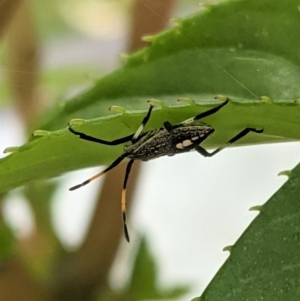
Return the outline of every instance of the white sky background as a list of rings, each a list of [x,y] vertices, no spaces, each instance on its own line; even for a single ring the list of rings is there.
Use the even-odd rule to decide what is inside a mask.
[[[213,158],[205,158],[197,153],[192,153],[168,158],[161,158],[144,164],[137,191],[134,210],[129,219],[129,228],[133,241],[138,240],[137,232],[145,233],[158,264],[161,283],[166,286],[181,283],[194,284],[194,289],[184,301],[200,295],[202,291],[229,254],[221,250],[226,246],[233,244],[258,213],[249,212],[249,208],[263,203],[285,182],[286,178],[277,176],[280,171],[291,169],[300,161],[300,143],[281,144],[225,149]],[[93,209],[93,192],[99,187],[99,183],[92,183],[72,194],[68,192],[69,187],[95,174],[95,169],[87,169],[60,178],[61,186],[57,192],[54,209],[56,229],[64,243],[71,246],[80,242],[88,223],[88,217]],[[14,112],[8,109],[0,114],[0,149],[23,144],[22,129]],[[14,226],[25,230],[30,228],[30,220],[23,214],[22,203],[16,199],[16,194],[12,194],[16,206],[5,206]],[[45,62],[60,64],[65,58],[55,56],[70,52],[58,50],[56,42],[48,48],[49,53],[45,53]],[[97,52],[95,39],[86,39],[77,43],[83,47],[73,47],[74,58],[78,48],[78,55],[93,50]],[[119,42],[113,50],[106,53],[112,58],[98,56],[106,63],[110,60],[114,66],[117,54],[122,52],[123,42]],[[122,279],[126,272],[122,273],[119,268],[127,260],[126,256],[116,264],[113,279]],[[124,242],[121,253],[126,254],[133,246]],[[103,40],[99,44],[103,48]],[[60,40],[59,47],[63,47]]]

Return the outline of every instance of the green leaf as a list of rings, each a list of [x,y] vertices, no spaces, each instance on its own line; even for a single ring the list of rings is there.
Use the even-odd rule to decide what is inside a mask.
[[[131,278],[129,284],[125,290],[129,296],[130,294],[133,300],[139,300],[145,298],[157,298],[158,294],[156,286],[157,278],[157,267],[155,264],[154,259],[150,252],[149,247],[144,239],[142,239],[136,256]]]
[[[55,250],[59,249],[59,252],[62,248],[62,247],[56,235],[55,235],[52,222],[51,211],[53,205],[52,203],[54,198],[53,196],[57,190],[57,187],[59,183],[50,181],[39,181],[37,180],[25,186],[22,192],[24,196],[28,202],[33,212],[35,222],[38,229],[40,233],[43,233],[43,238],[49,245],[56,246]],[[48,255],[47,260],[50,259]]]
[[[78,88],[88,86],[92,77],[93,79],[97,75],[101,74],[101,72],[97,71],[96,68],[86,64],[84,65],[76,65],[59,67],[48,70],[43,74],[42,73],[41,83],[45,88],[46,91],[50,94],[52,98],[58,98],[62,93],[66,94],[70,94],[70,91],[74,90],[74,87],[78,92]]]
[[[249,144],[288,141],[300,138],[299,124],[300,116],[300,107],[295,99],[300,98],[300,38],[300,14],[297,0],[246,0],[232,1],[209,7],[207,10],[183,20],[179,20],[174,28],[148,39],[150,46],[127,58],[123,67],[97,81],[90,89],[67,102],[61,104],[46,114],[38,128],[50,131],[47,135],[29,142],[17,150],[10,156],[0,161],[0,190],[6,190],[38,178],[46,178],[56,176],[64,172],[85,167],[109,163],[122,153],[122,147],[109,147],[82,141],[70,134],[65,127],[68,121],[73,118],[92,119],[75,129],[103,139],[111,140],[135,132],[146,112],[147,106],[146,99],[157,98],[163,100],[167,105],[155,111],[147,128],[157,128],[166,120],[176,123],[210,108],[218,103],[213,98],[217,95],[229,96],[232,102],[221,112],[204,120],[216,127],[216,133],[203,145],[207,147],[217,147],[247,126],[264,128],[264,134],[258,135],[252,134],[241,140],[240,144]],[[112,116],[105,110],[112,105],[118,105],[127,109],[126,113]],[[194,99],[197,104],[187,105],[175,105],[175,99],[188,97]]]
[[[1,263],[1,262],[6,260],[7,258],[13,254],[14,250],[15,242],[15,238],[13,234],[11,229],[6,225],[2,219],[0,219],[0,265]]]
[[[230,248],[231,255],[206,289],[202,296],[194,301],[205,301],[214,301],[223,300],[237,301],[246,300],[250,301],[261,300],[269,301],[280,300],[300,300],[300,294],[299,276],[300,258],[300,164],[294,170],[289,173],[290,177],[280,190],[274,194],[268,202],[260,207],[252,208],[261,211],[258,216],[240,238],[236,244]]]
[[[171,300],[180,297],[189,291],[189,286],[180,284],[166,289],[159,288],[158,281],[157,264],[155,261],[155,257],[150,251],[149,244],[144,236],[143,236],[138,247],[135,258],[134,257],[133,267],[130,280],[126,287],[121,291],[115,291],[109,287],[105,287],[101,292],[97,299],[99,301],[122,301],[126,300],[130,301],[153,300]]]

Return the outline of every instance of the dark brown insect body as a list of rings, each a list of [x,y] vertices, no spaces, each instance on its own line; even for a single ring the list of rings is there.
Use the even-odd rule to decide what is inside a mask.
[[[194,148],[202,142],[210,135],[214,132],[214,129],[210,126],[201,122],[196,121],[187,126],[183,125],[170,131],[169,131],[164,127],[157,129],[148,131],[142,134],[139,137],[138,141],[134,143],[124,147],[124,154],[130,159],[146,161],[167,155],[171,156],[185,152],[187,152]]]
[[[112,146],[122,144],[130,141],[132,143],[125,146],[124,151],[110,166],[98,174],[80,184],[69,189],[74,190],[87,184],[104,174],[119,164],[126,157],[130,159],[127,167],[123,186],[121,202],[125,237],[129,243],[129,237],[126,222],[126,187],[130,171],[134,160],[139,160],[146,161],[166,155],[171,156],[189,151],[193,149],[205,157],[210,157],[216,154],[227,146],[238,140],[250,132],[260,133],[264,130],[258,130],[254,128],[246,128],[231,139],[226,143],[210,153],[199,145],[214,132],[214,128],[198,120],[215,113],[228,103],[228,100],[221,104],[205,112],[199,114],[178,124],[174,125],[167,121],[160,128],[143,132],[143,130],[151,115],[153,107],[151,104],[146,116],[142,122],[136,133],[113,141],[108,141],[93,137],[76,131],[69,125],[70,132],[78,136],[82,139],[98,143]]]

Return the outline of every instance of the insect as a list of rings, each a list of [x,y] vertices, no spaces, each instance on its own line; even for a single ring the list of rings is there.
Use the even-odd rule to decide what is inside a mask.
[[[153,108],[151,103],[148,112],[141,124],[135,133],[112,141],[108,141],[93,137],[77,131],[72,128],[70,124],[68,126],[69,131],[76,135],[81,139],[107,145],[113,146],[131,142],[124,146],[124,152],[104,170],[78,185],[72,187],[68,190],[75,190],[87,184],[106,173],[118,165],[123,159],[128,158],[129,162],[126,169],[121,198],[121,206],[122,210],[123,226],[126,240],[130,242],[126,221],[126,188],[131,168],[135,160],[146,161],[166,155],[170,156],[181,153],[188,152],[193,149],[205,157],[212,157],[226,147],[240,139],[250,132],[262,133],[264,129],[258,129],[247,127],[227,142],[211,152],[209,152],[199,145],[215,131],[213,127],[205,123],[198,121],[217,112],[228,103],[228,99],[221,104],[207,111],[201,113],[178,124],[173,125],[166,120],[161,127],[154,130],[142,131],[150,118]]]

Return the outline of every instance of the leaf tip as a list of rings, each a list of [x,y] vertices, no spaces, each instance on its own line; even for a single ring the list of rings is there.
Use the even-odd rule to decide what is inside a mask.
[[[46,136],[50,134],[50,132],[45,130],[37,130],[33,132],[33,136],[36,136],[34,137],[39,136]]]
[[[68,124],[70,126],[77,125],[81,125],[85,123],[85,120],[83,119],[71,119]]]
[[[180,26],[183,22],[183,20],[181,18],[175,17],[170,19],[170,23],[174,26]]]
[[[124,62],[126,63],[128,60],[130,56],[130,55],[126,53],[122,53],[120,56],[120,57],[123,61]]]
[[[146,35],[148,36],[143,36],[141,39],[142,41],[152,43],[155,41],[156,37],[157,36],[151,35]]]
[[[233,245],[229,245],[223,248],[223,250],[224,252],[229,251],[227,252],[231,252],[231,251],[233,247]]]
[[[195,101],[193,99],[187,98],[181,98],[177,99],[177,102],[190,105],[195,105]]]
[[[284,170],[286,171],[282,171],[278,173],[278,176],[287,176],[289,178],[291,176],[292,172],[291,170]]]
[[[272,98],[271,98],[267,96],[262,96],[259,98],[263,103],[270,104],[274,103]]]
[[[227,101],[230,99],[226,96],[222,95],[218,95],[214,97],[215,100],[226,101]]]
[[[292,102],[295,104],[300,104],[300,99],[296,99]]]
[[[8,147],[4,149],[3,153],[5,154],[10,153],[15,153],[19,151],[20,147],[14,146],[10,147]]]
[[[164,102],[158,99],[150,99],[146,101],[151,105],[159,107],[165,107],[165,104],[163,103]]]
[[[263,208],[263,206],[261,205],[256,205],[258,206],[254,206],[249,209],[249,211],[257,211],[261,212]]]
[[[112,106],[108,109],[111,111],[124,114],[125,112],[126,114],[126,109],[124,107],[118,106]]]

